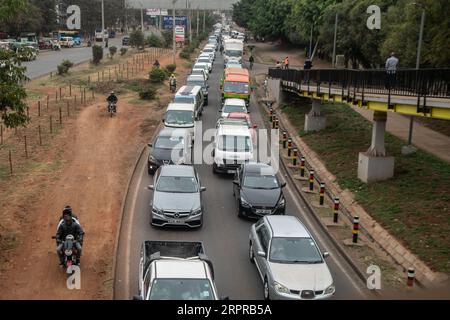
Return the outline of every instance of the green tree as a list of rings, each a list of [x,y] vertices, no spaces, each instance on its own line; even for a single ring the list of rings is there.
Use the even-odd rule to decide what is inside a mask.
[[[144,35],[142,31],[136,30],[137,31],[133,31],[130,35],[130,45],[133,47],[142,48],[144,45]]]

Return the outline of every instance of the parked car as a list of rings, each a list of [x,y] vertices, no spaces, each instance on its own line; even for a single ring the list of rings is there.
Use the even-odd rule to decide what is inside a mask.
[[[130,44],[130,37],[128,36],[124,36],[122,40],[122,46],[129,46]]]
[[[265,299],[288,299],[292,300],[309,299],[323,299],[330,298],[335,292],[335,287],[333,279],[325,260],[329,255],[327,251],[322,254],[316,242],[310,233],[297,217],[291,216],[265,216],[252,226],[249,237],[249,260],[256,265],[259,274],[263,283]]]
[[[44,39],[46,38],[39,40],[39,49],[42,50],[49,50],[53,49],[53,43],[51,39]]]
[[[286,184],[280,182],[275,173],[274,169],[269,165],[261,163],[244,163],[236,172],[233,183],[233,194],[235,198],[237,212],[238,216],[244,216],[250,218],[260,218],[266,215],[274,215],[278,214],[285,215],[286,203],[285,198],[282,191]]]
[[[151,225],[156,226],[173,226],[195,228],[203,226],[203,212],[202,193],[207,189],[201,185],[199,175],[193,166],[183,165],[164,165],[157,170],[154,177],[154,185],[150,185],[149,189],[153,190],[153,199],[150,205],[150,217]]]
[[[191,75],[202,75],[206,81],[208,80],[208,76],[209,76],[208,72],[204,71],[206,70],[202,68],[194,68],[193,70],[192,68]]]
[[[196,63],[205,63],[207,65],[208,71],[210,74],[212,71],[213,66],[210,57],[205,56],[201,56],[197,58]]]
[[[167,108],[164,116],[163,123],[166,128],[176,128],[178,129],[183,128],[187,130],[191,136],[191,140],[195,141],[196,121],[195,121],[199,116],[199,110],[196,110],[196,107],[194,103],[170,103]]]
[[[149,143],[148,145],[151,149],[148,159],[148,173],[153,175],[160,166],[170,164],[191,164],[191,142],[192,140],[190,132],[186,129],[163,128],[158,134],[153,143]]]
[[[186,84],[188,86],[201,86],[203,92],[204,100],[204,106],[208,106],[208,98],[209,86],[203,76],[204,75],[190,75],[187,77]]]

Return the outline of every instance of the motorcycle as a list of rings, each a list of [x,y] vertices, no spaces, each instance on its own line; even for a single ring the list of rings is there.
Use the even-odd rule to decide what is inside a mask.
[[[116,112],[117,112],[117,108],[116,103],[112,102],[110,102],[109,101],[107,110],[110,115],[110,117],[113,117]]]
[[[64,267],[68,275],[72,275],[73,271],[71,267],[75,265],[79,266],[80,262],[77,258],[78,250],[76,246],[77,240],[75,240],[74,236],[70,234],[66,236],[66,237],[61,250],[62,250],[64,257]],[[54,237],[53,235],[52,239],[56,239],[55,235]]]

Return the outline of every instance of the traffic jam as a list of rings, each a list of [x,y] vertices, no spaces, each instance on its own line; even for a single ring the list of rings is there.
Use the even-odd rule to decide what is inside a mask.
[[[270,300],[327,299],[335,294],[335,283],[326,262],[329,252],[321,252],[313,236],[298,217],[286,214],[285,182],[281,181],[277,169],[266,162],[258,162],[256,132],[257,126],[253,124],[249,110],[251,98],[251,78],[249,70],[243,66],[244,45],[245,35],[235,30],[225,21],[215,25],[215,30],[198,56],[186,81],[177,91],[165,111],[162,128],[148,145],[150,149],[146,170],[153,180],[147,191],[151,193],[151,200],[148,212],[150,226],[163,231],[174,227],[181,233],[202,228],[205,214],[203,199],[207,186],[202,183],[202,177],[193,158],[195,146],[202,145],[202,130],[201,121],[203,112],[208,108],[213,108],[218,115],[214,130],[211,152],[212,160],[211,167],[214,177],[225,176],[233,177],[229,182],[230,200],[236,203],[234,217],[254,221],[248,232],[248,263],[252,264],[261,281],[264,298]],[[134,300],[219,300],[228,298],[220,295],[220,288],[216,288],[213,262],[209,259],[203,241],[181,241],[147,240],[141,244],[138,281],[140,291],[134,296]],[[219,86],[221,97],[217,102],[209,98],[210,85]],[[212,83],[209,78],[213,69],[218,70],[222,75],[219,83]]]

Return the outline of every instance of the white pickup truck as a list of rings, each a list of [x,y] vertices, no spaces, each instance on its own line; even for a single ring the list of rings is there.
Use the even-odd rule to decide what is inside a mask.
[[[212,263],[205,254],[204,248],[202,242],[166,241],[145,241],[142,245],[140,258],[139,271],[139,295],[134,297],[135,300],[219,300],[214,280],[214,272]]]

